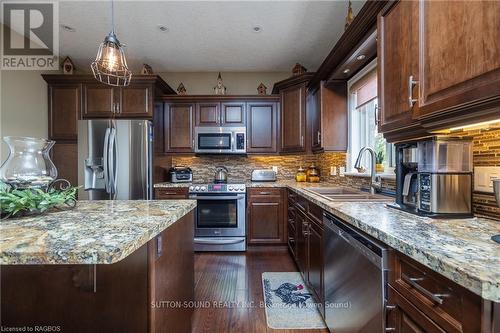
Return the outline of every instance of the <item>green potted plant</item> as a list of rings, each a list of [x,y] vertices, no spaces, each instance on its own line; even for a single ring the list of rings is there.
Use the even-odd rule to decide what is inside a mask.
[[[76,203],[76,194],[79,187],[69,187],[62,189],[55,189],[53,188],[46,191],[39,189],[15,189],[5,186],[0,186],[0,206],[1,218],[17,217],[40,214],[53,209],[69,209],[75,207]]]
[[[384,167],[383,163],[384,159],[384,152],[381,150],[376,153],[376,172],[380,173],[384,172]]]

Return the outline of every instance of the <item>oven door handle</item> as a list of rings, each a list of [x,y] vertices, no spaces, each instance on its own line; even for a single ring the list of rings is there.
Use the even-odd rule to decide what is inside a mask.
[[[245,195],[241,194],[242,195],[230,196],[213,196],[193,195],[189,195],[189,199],[193,199],[210,200],[235,200],[244,199],[245,197]]]
[[[245,239],[219,239],[205,239],[195,238],[193,243],[200,244],[219,245],[235,244],[240,243],[245,241]]]

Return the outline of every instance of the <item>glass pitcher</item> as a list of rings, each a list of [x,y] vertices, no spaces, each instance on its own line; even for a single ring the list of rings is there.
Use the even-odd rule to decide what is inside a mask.
[[[49,151],[56,142],[41,138],[21,137],[8,136],[3,138],[8,145],[10,152],[8,158],[2,165],[0,169],[0,180],[5,183],[19,189],[35,188],[39,188],[46,190],[49,186],[57,177],[57,170],[50,158]]]

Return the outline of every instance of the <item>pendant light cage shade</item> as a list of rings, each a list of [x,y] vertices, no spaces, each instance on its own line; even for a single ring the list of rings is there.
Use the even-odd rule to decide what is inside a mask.
[[[132,75],[132,74],[127,65],[123,49],[113,32],[111,32],[99,47],[95,61],[92,62],[91,67],[94,77],[99,81],[105,84],[113,86],[125,86],[129,85]]]

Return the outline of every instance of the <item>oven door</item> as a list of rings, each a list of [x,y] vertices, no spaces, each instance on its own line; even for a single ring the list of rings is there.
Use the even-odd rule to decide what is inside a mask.
[[[195,231],[195,236],[200,237],[213,237],[236,236],[245,236],[245,194],[193,194],[188,198],[197,200]]]
[[[195,153],[230,153],[232,150],[233,143],[232,132],[227,132],[222,133],[220,132],[216,133],[212,132],[196,132]]]

